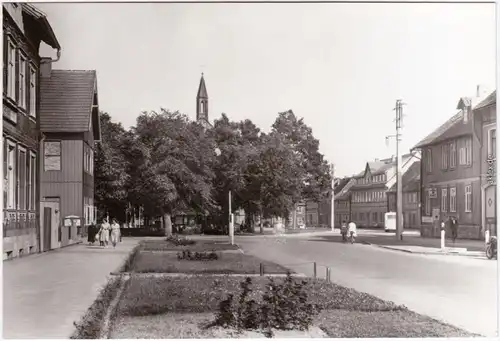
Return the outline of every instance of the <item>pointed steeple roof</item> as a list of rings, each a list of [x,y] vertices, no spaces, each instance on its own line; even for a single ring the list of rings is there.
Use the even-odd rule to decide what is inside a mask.
[[[204,79],[204,74],[202,73],[200,81],[199,89],[198,91],[197,98],[208,98],[208,96]]]

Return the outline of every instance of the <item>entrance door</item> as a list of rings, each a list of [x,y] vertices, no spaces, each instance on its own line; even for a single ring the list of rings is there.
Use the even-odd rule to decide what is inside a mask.
[[[51,249],[58,248],[60,245],[60,236],[59,238],[60,230],[60,206],[58,198],[52,199],[45,199],[48,201],[43,201],[40,203],[41,207],[40,211],[42,215],[40,218],[43,223],[43,233],[41,233],[42,241],[41,239],[41,244],[43,247],[43,251],[47,251]]]
[[[43,212],[43,244],[42,251],[47,251],[51,249],[51,236],[52,214],[52,208],[48,207],[44,207]]]
[[[485,193],[485,230],[489,230],[491,235],[497,235],[496,226],[496,187],[497,186],[493,185],[486,188]]]

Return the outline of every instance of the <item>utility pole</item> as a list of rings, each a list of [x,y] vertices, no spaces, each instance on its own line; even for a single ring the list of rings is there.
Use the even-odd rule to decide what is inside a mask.
[[[397,206],[396,229],[396,238],[401,241],[403,238],[402,231],[403,233],[403,222],[402,191],[402,157],[400,147],[401,137],[402,119],[403,115],[402,104],[403,106],[402,100],[397,100],[395,109],[396,113],[396,144],[397,166]]]
[[[396,237],[399,241],[403,239],[403,224],[402,185],[402,157],[400,148],[402,123],[403,117],[403,108],[402,110],[404,104],[401,99],[396,101],[396,107],[392,109],[396,111],[396,116],[395,120],[396,126],[396,134],[392,135],[386,136],[386,142],[388,142],[389,138],[396,138],[396,158],[397,162],[396,167],[397,168],[396,175],[396,183],[397,187],[396,198]]]
[[[331,174],[332,178],[331,183],[331,231],[334,232],[335,230],[335,218],[334,199],[335,191],[334,193],[335,187],[335,166],[332,162],[331,167]]]

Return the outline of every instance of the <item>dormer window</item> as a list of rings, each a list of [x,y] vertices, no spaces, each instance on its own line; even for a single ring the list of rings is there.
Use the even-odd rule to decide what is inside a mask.
[[[463,122],[464,124],[468,123],[469,117],[470,107],[466,106],[464,106],[463,111]]]

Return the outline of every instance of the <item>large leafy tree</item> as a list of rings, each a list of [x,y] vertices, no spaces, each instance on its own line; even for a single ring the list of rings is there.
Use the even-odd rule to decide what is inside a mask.
[[[122,148],[123,140],[126,132],[120,123],[113,123],[111,117],[107,112],[100,112],[101,141],[96,145],[94,177],[95,183],[95,202],[98,209],[98,220],[107,214],[118,219],[124,221],[125,215],[127,194],[125,189],[125,185],[128,176],[126,172],[126,164]]]
[[[283,137],[287,144],[289,144],[294,151],[293,159],[300,167],[302,180],[299,186],[300,190],[300,199],[305,199],[318,201],[327,196],[331,185],[331,175],[329,166],[323,155],[319,151],[319,141],[313,136],[312,129],[305,123],[303,118],[298,119],[291,109],[279,114],[272,127],[272,132],[279,134]]]
[[[145,213],[149,216],[162,215],[167,236],[172,233],[171,215],[180,210],[190,208],[201,214],[213,208],[214,204],[212,197],[214,143],[204,132],[201,126],[188,120],[187,116],[162,109],[158,112],[144,112],[137,119],[137,123],[128,136],[126,142],[127,147],[125,152],[129,161],[128,170],[130,176],[127,186],[130,201],[135,205],[144,207]]]

